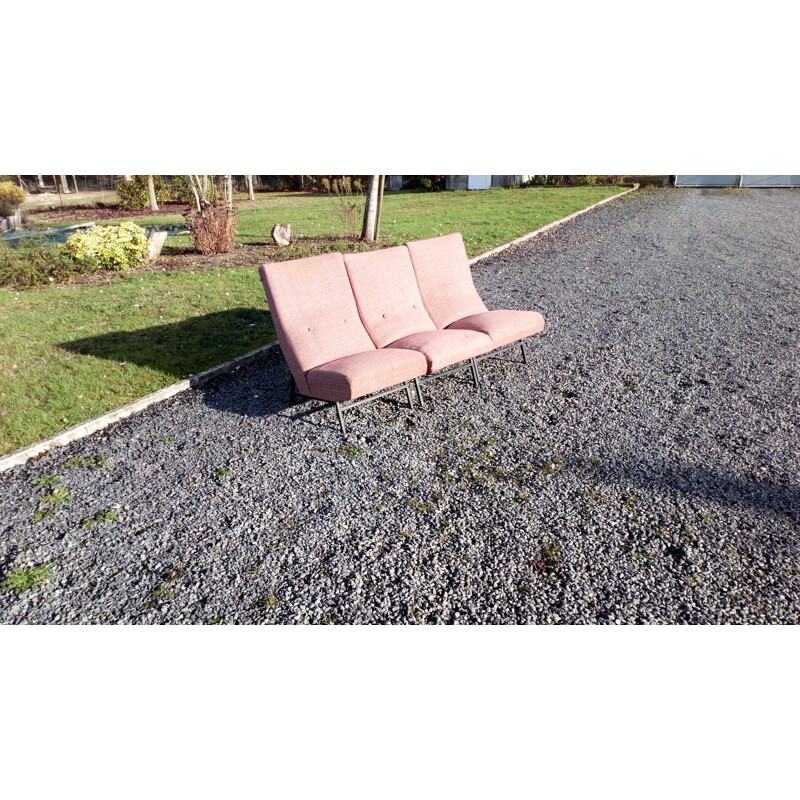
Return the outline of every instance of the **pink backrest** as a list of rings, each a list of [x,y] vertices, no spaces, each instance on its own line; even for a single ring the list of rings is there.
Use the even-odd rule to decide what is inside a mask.
[[[262,265],[259,270],[282,351],[300,391],[309,394],[305,374],[311,369],[339,358],[374,349],[375,345],[361,322],[341,253],[331,253],[308,258]]]
[[[424,304],[437,328],[442,329],[459,319],[487,311],[486,307],[475,289],[469,264],[461,233],[454,233],[434,238],[406,243]]]
[[[380,348],[416,332],[436,330],[435,325],[425,309],[407,248],[400,246],[369,252],[345,255],[344,260],[362,322],[376,346]]]

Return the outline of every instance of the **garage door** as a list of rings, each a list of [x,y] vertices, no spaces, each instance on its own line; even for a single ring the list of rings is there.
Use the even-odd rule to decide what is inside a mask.
[[[470,190],[486,189],[491,188],[491,175],[467,175],[467,188]]]
[[[675,185],[682,187],[736,187],[740,186],[752,188],[763,187],[785,187],[800,186],[800,176],[793,175],[677,175]]]

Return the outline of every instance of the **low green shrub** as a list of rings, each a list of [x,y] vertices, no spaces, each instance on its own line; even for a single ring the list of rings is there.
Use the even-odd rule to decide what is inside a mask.
[[[149,197],[147,185],[147,176],[135,175],[128,180],[124,179],[118,181],[115,187],[120,201],[120,207],[125,210],[143,209],[149,207]],[[159,203],[166,202],[168,198],[167,186],[161,176],[154,176],[154,186],[156,194],[156,198]]]
[[[171,176],[169,182],[161,176],[154,176],[154,187],[157,201],[159,205],[167,203],[193,203],[193,196],[187,176],[177,175],[179,176]],[[119,180],[115,186],[119,199],[121,208],[125,210],[132,210],[149,208],[149,198],[147,186],[147,176],[137,175],[128,180]]]
[[[17,247],[11,248],[0,241],[0,285],[12,289],[27,289],[46,284],[64,282],[77,273],[90,272],[98,269],[95,261],[88,259],[81,263],[74,261],[66,251],[65,246],[56,246],[40,239],[33,238],[21,242]]]
[[[442,175],[413,175],[405,177],[404,187],[411,189],[419,189],[425,191],[444,191],[446,183],[446,176]]]
[[[590,175],[534,175],[527,181],[522,186],[545,186],[558,187],[581,186],[606,185],[615,185],[619,183],[621,176],[603,175],[604,176]]]
[[[167,187],[168,202],[179,203],[194,203],[194,197],[189,182],[188,177],[183,175],[172,176],[166,185]]]
[[[26,199],[26,194],[24,190],[10,181],[2,181],[0,184],[0,217],[11,216],[15,211]]]
[[[302,188],[308,191],[324,193],[329,193],[331,184],[336,181],[349,180],[354,187],[360,184],[362,187],[366,186],[369,178],[367,175],[311,175],[309,176],[303,176],[305,180],[302,181]],[[295,180],[289,180],[287,183],[291,186],[297,186],[297,188],[301,188]]]
[[[94,262],[101,268],[119,270],[137,266],[147,258],[148,244],[145,229],[131,222],[127,222],[117,226],[98,226],[87,231],[80,231],[69,237],[65,244],[66,251],[77,263]]]

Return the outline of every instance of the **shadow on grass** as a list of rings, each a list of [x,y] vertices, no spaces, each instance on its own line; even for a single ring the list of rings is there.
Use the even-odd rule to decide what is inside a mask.
[[[121,363],[131,363],[157,370],[178,380],[210,368],[276,340],[276,335],[269,310],[253,308],[241,308],[212,313],[178,322],[129,331],[113,332],[61,343],[60,347],[70,352]]]

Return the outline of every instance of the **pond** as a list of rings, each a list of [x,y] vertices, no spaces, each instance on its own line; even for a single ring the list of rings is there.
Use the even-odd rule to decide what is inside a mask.
[[[41,239],[53,245],[63,243],[75,232],[88,230],[95,226],[94,222],[68,226],[24,231],[18,231],[0,234],[0,239],[10,247],[14,247],[26,240],[33,239]],[[173,224],[156,224],[142,226],[148,235],[154,231],[166,231],[169,237],[187,232],[185,223],[175,223]]]

